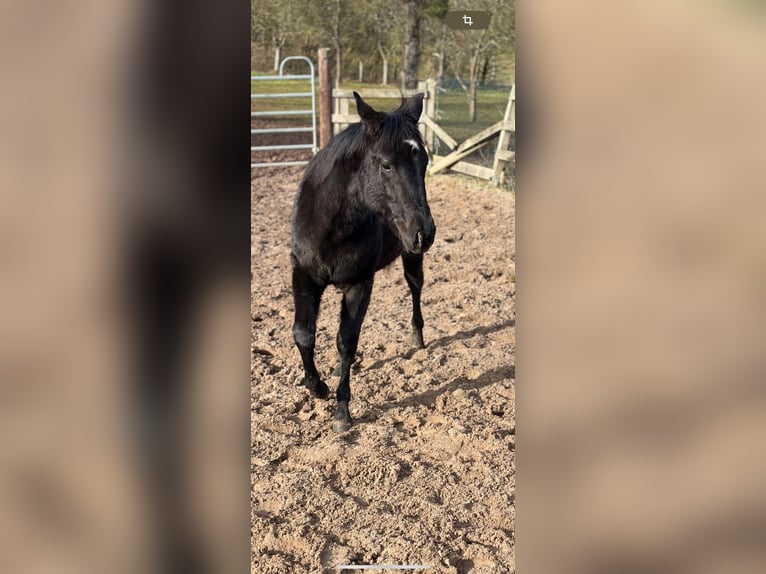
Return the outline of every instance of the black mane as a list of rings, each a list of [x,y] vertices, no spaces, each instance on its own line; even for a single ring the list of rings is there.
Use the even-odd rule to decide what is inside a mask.
[[[301,189],[305,186],[316,190],[327,180],[336,165],[343,168],[346,176],[351,175],[361,160],[365,152],[372,145],[371,136],[360,121],[351,125],[333,137],[328,144],[317,153],[307,167],[301,183]],[[400,152],[406,139],[414,139],[423,149],[425,147],[416,123],[409,117],[397,110],[393,112],[384,114],[379,134],[375,134],[375,138],[393,144],[393,152]]]

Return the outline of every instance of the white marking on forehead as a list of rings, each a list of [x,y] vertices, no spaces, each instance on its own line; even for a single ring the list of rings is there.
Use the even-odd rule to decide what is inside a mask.
[[[404,141],[407,143],[412,147],[414,151],[419,151],[420,147],[416,140],[412,139],[408,139]]]

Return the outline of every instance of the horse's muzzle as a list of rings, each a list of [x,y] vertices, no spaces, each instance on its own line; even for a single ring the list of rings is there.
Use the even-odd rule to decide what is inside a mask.
[[[435,225],[432,218],[429,213],[425,219],[418,218],[413,224],[407,226],[402,232],[402,242],[406,250],[411,253],[418,254],[424,253],[430,248],[434,241],[435,237]]]

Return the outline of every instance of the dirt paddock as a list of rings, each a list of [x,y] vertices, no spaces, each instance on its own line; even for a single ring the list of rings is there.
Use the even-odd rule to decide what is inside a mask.
[[[331,375],[337,360],[335,342],[340,310],[340,293],[330,287],[324,294],[317,329],[317,367],[332,391],[328,402],[311,398],[301,383],[300,359],[291,334],[293,305],[290,288],[289,219],[291,206],[303,167],[255,169],[252,181],[252,340],[251,475],[252,573],[334,573],[337,564],[430,564],[429,572],[482,574],[514,572],[515,328],[514,197],[461,175],[436,176],[427,180],[429,202],[437,227],[436,241],[426,257],[423,296],[426,349],[413,352],[410,345],[411,300],[399,261],[377,274],[370,307],[360,336],[359,357],[351,375],[353,429],[340,436],[331,430],[337,378]]]

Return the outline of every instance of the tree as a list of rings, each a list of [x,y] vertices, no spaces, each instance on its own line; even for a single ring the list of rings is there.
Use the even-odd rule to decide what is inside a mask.
[[[444,19],[448,11],[449,0],[402,0],[403,4],[405,38],[404,61],[404,83],[406,88],[417,88],[418,73],[421,51],[421,24],[424,18]]]
[[[394,19],[385,17],[381,13],[376,11],[373,16],[373,21],[375,33],[377,51],[381,58],[382,68],[382,72],[381,83],[385,85],[389,83],[389,63],[392,53],[396,46],[394,43],[390,42],[391,33],[393,26]]]
[[[403,0],[405,28],[404,71],[404,84],[405,88],[416,88],[417,86],[419,61],[420,57],[420,32],[421,12],[424,0]]]
[[[343,64],[347,57],[347,52],[351,46],[358,20],[358,12],[355,8],[355,4],[347,0],[315,0],[311,2],[301,2],[300,18],[302,29],[313,37],[318,44],[328,45],[333,49],[335,68],[335,84],[339,84],[342,78]]]
[[[305,27],[300,15],[301,3],[296,0],[251,0],[251,40],[254,44],[266,47],[273,53],[273,70],[277,71],[285,48],[293,45],[304,32]]]
[[[455,78],[467,95],[470,121],[476,122],[477,88],[482,70],[492,51],[511,49],[515,38],[515,0],[478,0],[465,5],[465,8],[484,10],[492,14],[489,26],[484,30],[464,30],[454,31],[449,40],[450,64]],[[467,70],[467,77],[463,76]]]
[[[343,46],[341,32],[342,32],[343,8],[343,0],[332,0],[328,6],[330,27],[328,30],[335,53],[335,86],[338,87],[341,81],[342,69]]]
[[[251,30],[253,69],[266,70],[277,65],[283,56],[295,54],[314,55],[317,48],[325,46],[332,49],[335,63],[334,74],[336,84],[343,80],[343,68],[361,61],[366,76],[379,78],[386,84],[398,77],[399,70],[404,70],[408,86],[416,88],[421,54],[423,50],[431,54],[436,36],[432,31],[442,30],[449,0],[401,0],[405,10],[392,9],[390,0],[369,0],[363,3],[345,0],[251,0]]]
[[[381,84],[388,84],[393,75],[392,68],[399,63],[399,57],[403,39],[403,20],[401,12],[391,10],[390,0],[371,0],[358,10],[354,17],[356,23],[354,27],[355,33],[349,37],[351,44],[350,49],[354,57],[364,61],[366,68],[370,70],[370,74],[380,73]]]

